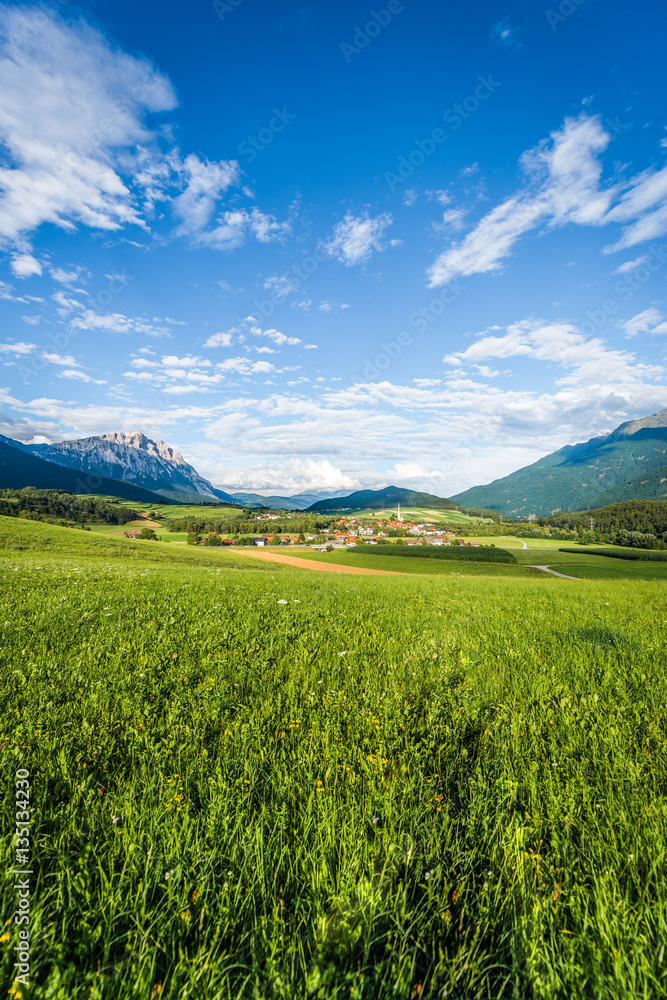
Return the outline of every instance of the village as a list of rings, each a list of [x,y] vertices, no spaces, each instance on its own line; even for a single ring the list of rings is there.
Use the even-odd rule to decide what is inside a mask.
[[[439,546],[452,544],[474,546],[479,546],[479,542],[469,542],[457,537],[454,532],[440,528],[426,521],[419,523],[404,520],[399,505],[396,516],[383,519],[372,519],[361,515],[353,517],[343,517],[333,522],[327,530],[319,533],[308,532],[265,534],[229,534],[223,537],[212,530],[205,533],[188,533],[187,543],[195,545],[248,546],[264,547],[273,546],[307,546],[316,551],[329,551],[361,544],[376,545],[380,544],[425,545]],[[124,532],[125,537],[132,539],[146,536],[141,533],[147,529],[136,528]],[[264,520],[287,520],[294,516],[288,513],[283,515],[264,515]]]

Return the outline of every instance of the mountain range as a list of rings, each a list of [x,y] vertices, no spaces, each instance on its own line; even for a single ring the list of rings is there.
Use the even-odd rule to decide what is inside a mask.
[[[100,493],[153,503],[169,501],[200,504],[221,502],[250,507],[264,506],[275,509],[302,510],[321,498],[339,495],[336,491],[310,491],[291,497],[250,493],[229,493],[215,487],[184,460],[180,453],[161,441],[154,441],[142,433],[113,432],[96,436],[50,444],[26,444],[0,435],[0,488],[19,488],[30,485],[40,488],[60,489],[78,493]]]
[[[164,504],[165,497],[145,489],[133,483],[120,481],[94,475],[88,475],[77,470],[53,464],[24,451],[15,442],[0,435],[0,488],[20,489],[26,487],[34,487],[38,489],[51,489],[80,494],[97,494],[113,496],[133,501],[154,504]]]
[[[507,517],[545,516],[562,510],[579,511],[632,499],[664,500],[667,496],[667,409],[642,419],[625,422],[610,433],[573,445],[568,445],[538,461],[488,485],[476,486],[447,499],[428,493],[391,486],[378,490],[361,490],[346,494],[336,491],[305,491],[292,497],[245,492],[227,493],[200,475],[176,450],[141,433],[116,432],[50,444],[25,444],[0,435],[0,485],[4,488],[29,486],[69,490],[76,493],[100,493],[149,502],[220,503],[318,512],[391,506],[397,503],[443,510],[469,508],[497,511]]]
[[[660,489],[662,477],[667,477],[667,408],[642,419],[625,422],[609,434],[593,438],[583,443],[566,446],[531,465],[487,485],[474,487],[452,497],[458,504],[491,507],[510,517],[541,516],[564,510],[576,511],[603,506],[616,501],[622,494],[624,499],[663,499]]]
[[[229,494],[217,489],[184,460],[180,453],[161,441],[153,441],[141,433],[115,432],[81,439],[50,444],[26,444],[4,441],[47,462],[73,469],[86,474],[135,484],[171,500],[196,503],[221,501],[234,502]]]

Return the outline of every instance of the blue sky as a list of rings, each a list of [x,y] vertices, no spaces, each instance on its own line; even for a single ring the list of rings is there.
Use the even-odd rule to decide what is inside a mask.
[[[0,269],[2,434],[25,441],[53,441],[118,430],[142,432],[170,443],[218,486],[276,491],[408,484],[445,496],[511,472],[548,452],[666,407],[665,350],[667,327],[667,122],[662,75],[665,10],[646,0],[628,6],[614,0],[565,0],[552,6],[479,0],[473,6],[420,0],[277,3],[270,0],[55,2],[0,5]]]

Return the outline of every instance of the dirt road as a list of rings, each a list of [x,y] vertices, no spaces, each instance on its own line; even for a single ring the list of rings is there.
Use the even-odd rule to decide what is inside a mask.
[[[234,555],[242,555],[257,559],[285,564],[302,569],[323,572],[362,575],[406,575],[395,571],[378,570],[353,566],[347,566],[331,563],[318,562],[284,555],[272,552],[243,550],[234,548]]]

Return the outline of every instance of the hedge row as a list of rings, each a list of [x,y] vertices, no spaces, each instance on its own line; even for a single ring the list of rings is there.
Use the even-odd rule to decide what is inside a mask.
[[[373,546],[361,544],[347,550],[356,553],[391,556],[401,556],[415,558],[429,558],[507,563],[512,563],[516,562],[514,555],[507,550],[486,546],[428,546],[379,545]]]
[[[603,556],[634,561],[667,561],[667,551],[646,550],[634,549],[619,549],[615,550],[607,549],[593,549],[587,548],[584,550],[580,548],[560,548],[559,551],[569,553],[575,553],[580,554],[584,551],[589,555],[594,555]]]

